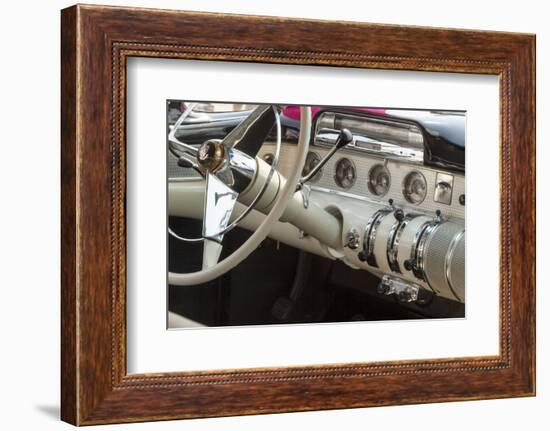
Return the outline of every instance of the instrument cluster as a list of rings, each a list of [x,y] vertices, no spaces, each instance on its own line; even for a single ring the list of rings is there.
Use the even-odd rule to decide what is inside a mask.
[[[379,157],[371,154],[365,154],[350,150],[342,149],[328,161],[324,167],[309,182],[312,189],[386,204],[391,199],[394,204],[427,213],[435,213],[439,210],[445,216],[464,219],[465,209],[465,182],[463,173],[444,171],[424,166],[418,163],[408,163],[402,160]],[[302,175],[306,176],[328,151],[325,147],[315,146],[309,150]],[[294,160],[294,146],[285,144],[279,162],[279,168],[283,174]],[[266,144],[260,156],[269,161],[270,155],[270,144]]]

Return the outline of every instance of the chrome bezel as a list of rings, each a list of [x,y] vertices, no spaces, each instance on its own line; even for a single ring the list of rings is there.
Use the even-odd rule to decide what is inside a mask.
[[[308,163],[308,157],[312,156],[316,158],[316,164],[314,167],[320,162],[321,162],[322,158],[317,152],[313,151],[308,151],[304,165],[304,169],[302,171],[302,176],[305,176],[304,177],[310,173],[304,173],[305,168]],[[310,179],[309,180],[310,183],[314,183],[319,181],[321,178],[323,174],[323,168],[321,167],[317,173]]]
[[[409,203],[417,206],[423,203],[426,198],[428,194],[428,185],[426,179],[424,175],[421,171],[417,170],[411,170],[404,178],[402,184],[402,194],[405,200]],[[425,187],[425,191],[424,195],[420,201],[416,202],[412,201],[406,192],[407,186],[411,177],[416,174],[420,175],[424,183]]]
[[[392,227],[389,233],[386,253],[387,261],[389,266],[392,271],[398,273],[402,273],[399,263],[398,258],[398,248],[401,236],[405,228],[411,220],[418,216],[417,214],[407,214],[401,221],[397,221]]]
[[[429,285],[424,268],[424,255],[426,243],[428,239],[431,235],[442,222],[435,220],[425,222],[417,232],[413,241],[413,244],[411,248],[411,258],[413,262],[413,273],[415,277],[426,282]]]
[[[372,257],[373,258],[372,265],[367,260],[367,264],[374,267],[378,268],[378,265],[376,261],[376,257],[374,255],[374,243],[376,236],[377,229],[380,224],[385,216],[392,212],[392,209],[387,208],[383,208],[376,211],[370,218],[366,225],[363,238],[363,252],[367,258]]]
[[[391,183],[392,179],[391,174],[389,170],[385,164],[379,163],[375,163],[369,170],[367,176],[367,187],[370,193],[375,196],[379,198],[385,196],[389,191],[391,187]],[[374,189],[376,187],[372,185],[371,181],[373,177],[374,171],[381,168],[388,176],[388,184],[384,192],[380,194],[377,194]]]
[[[334,165],[334,181],[336,185],[342,189],[347,190],[351,189],[355,184],[357,179],[357,170],[355,164],[352,159],[351,159],[347,157],[342,157],[338,159]],[[338,171],[338,166],[342,163],[347,161],[350,165],[353,170],[353,179],[349,185],[347,186],[343,186],[340,182],[337,175]]]
[[[392,249],[394,240],[395,240],[395,236],[400,225],[401,225],[402,221],[397,220],[392,226],[388,234],[386,249],[386,257],[388,265],[391,271],[399,273],[401,272],[398,264],[393,257],[393,253]]]

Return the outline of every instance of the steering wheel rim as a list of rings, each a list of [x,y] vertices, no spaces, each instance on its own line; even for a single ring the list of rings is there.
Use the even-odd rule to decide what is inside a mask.
[[[279,220],[296,191],[296,187],[301,177],[302,168],[304,164],[308,150],[311,130],[311,107],[300,107],[300,132],[297,147],[297,156],[285,184],[282,189],[278,194],[271,209],[259,226],[245,242],[236,250],[224,259],[211,267],[190,273],[168,273],[168,283],[172,285],[185,286],[202,284],[210,281],[224,274],[229,271],[240,263],[254,251],[269,234],[273,225]]]

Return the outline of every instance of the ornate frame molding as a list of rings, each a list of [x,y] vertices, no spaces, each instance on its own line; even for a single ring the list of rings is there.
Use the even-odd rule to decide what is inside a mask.
[[[360,24],[78,5],[62,11],[62,419],[74,424],[89,424],[337,408],[533,395],[535,383],[535,246],[534,35]],[[252,62],[492,74],[500,76],[501,132],[501,207],[500,352],[499,356],[299,367],[130,375],[126,374],[125,277],[125,150],[126,58],[133,56]],[[315,41],[306,35],[318,32],[339,32],[339,41]],[[204,25],[217,29],[206,35],[199,31]],[[250,29],[252,24],[267,30],[259,33]],[[269,34],[285,34],[283,38],[272,38]]]

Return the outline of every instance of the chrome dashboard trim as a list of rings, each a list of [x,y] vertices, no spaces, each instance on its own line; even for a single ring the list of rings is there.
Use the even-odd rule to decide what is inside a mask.
[[[183,177],[168,177],[167,181],[168,183],[173,182],[203,182],[204,180],[205,179],[201,176],[197,175],[193,176]]]
[[[423,164],[423,153],[411,151],[404,155],[401,148],[397,146],[373,139],[368,138],[354,133],[352,142],[346,148],[348,151],[375,156],[384,159],[391,159],[401,161],[405,161],[412,164]],[[328,148],[333,148],[339,133],[337,130],[323,130],[318,132],[312,147],[318,146]],[[376,145],[380,148],[375,149]]]
[[[433,221],[425,221],[416,232],[413,239],[410,252],[410,258],[413,263],[413,267],[412,270],[415,277],[419,279],[424,280],[423,275],[420,271],[417,264],[417,253],[419,240],[422,236],[429,225],[433,224]]]
[[[366,261],[368,265],[378,268],[378,265],[376,261],[376,257],[374,255],[374,244],[376,236],[376,232],[381,222],[384,217],[392,212],[392,209],[388,208],[383,208],[376,211],[370,218],[366,225],[363,238],[363,251],[366,257]]]
[[[402,273],[399,263],[398,258],[398,248],[401,236],[408,223],[419,215],[410,213],[405,216],[402,221],[398,221],[393,225],[388,238],[387,253],[386,251],[387,259],[390,268],[393,272]]]
[[[376,199],[370,198],[352,193],[339,190],[332,189],[320,186],[314,185],[310,185],[312,191],[315,191],[349,198],[364,202],[380,205],[384,205],[384,202]]]
[[[403,222],[399,220],[395,220],[397,221],[392,225],[388,234],[386,250],[386,257],[389,267],[392,272],[401,273],[398,262],[397,264],[394,254],[392,250],[396,235],[397,232],[402,223]]]
[[[389,118],[379,117],[356,112],[341,112],[328,110],[320,113],[316,123],[314,139],[313,143],[332,146],[336,142],[337,136],[344,127],[352,132],[354,139],[348,146],[352,149],[365,153],[370,153],[423,164],[425,136],[421,128],[416,124],[394,120]]]
[[[414,255],[414,267],[418,270],[413,272],[416,277],[426,282],[426,283],[434,293],[436,293],[435,289],[431,285],[426,275],[424,265],[424,255],[426,243],[430,237],[437,229],[442,223],[438,220],[434,220],[426,223],[425,227],[421,229],[421,233],[417,243],[416,243]]]

